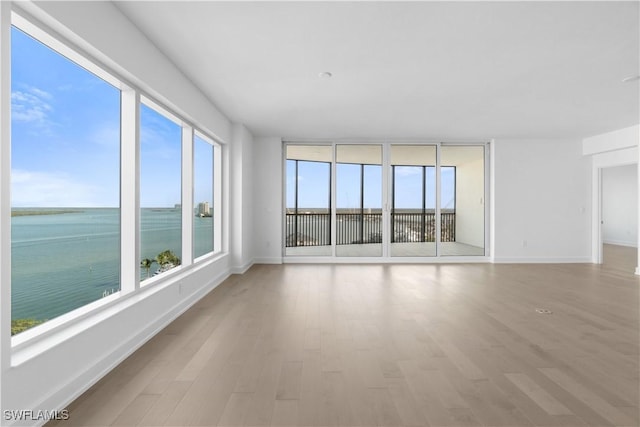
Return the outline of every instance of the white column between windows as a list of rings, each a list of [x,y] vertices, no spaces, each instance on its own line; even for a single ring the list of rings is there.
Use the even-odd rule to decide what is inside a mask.
[[[120,208],[121,216],[121,294],[132,292],[140,287],[140,184],[140,94],[133,89],[123,88],[121,94],[121,175],[120,192],[121,204]]]
[[[193,261],[194,196],[193,192],[194,178],[194,131],[192,127],[183,124],[182,127],[182,221],[182,265],[191,265]]]

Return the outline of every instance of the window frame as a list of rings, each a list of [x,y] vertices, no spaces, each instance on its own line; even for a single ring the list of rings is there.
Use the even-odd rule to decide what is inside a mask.
[[[127,72],[114,63],[111,68],[99,59],[103,55],[72,35],[63,35],[14,3],[8,6],[11,12],[2,16],[3,24],[8,23],[8,29],[3,28],[2,53],[3,91],[10,94],[11,82],[10,73],[4,72],[10,68],[11,46],[10,37],[4,37],[14,26],[59,54],[120,90],[120,239],[120,291],[79,307],[11,337],[8,327],[11,319],[11,239],[6,237],[10,235],[11,224],[10,209],[11,165],[10,154],[10,123],[11,108],[10,97],[4,94],[0,106],[2,110],[2,135],[1,142],[2,174],[0,178],[0,204],[1,208],[0,233],[3,237],[0,252],[5,255],[2,260],[0,292],[2,309],[2,324],[6,329],[0,338],[7,349],[11,365],[17,365],[47,350],[81,331],[119,312],[164,288],[175,285],[181,294],[180,279],[211,263],[215,262],[227,254],[222,238],[227,234],[222,228],[227,207],[222,204],[226,182],[222,167],[228,148],[225,143],[200,126],[193,126],[185,113],[173,113],[179,109],[168,108],[138,84],[132,84],[125,76]],[[193,191],[193,181],[184,178],[193,173],[193,159],[185,157],[184,152],[192,153],[195,134],[214,146],[214,171],[213,202],[218,207],[214,222],[214,250],[195,260],[189,259],[177,268],[140,287],[140,237],[140,105],[143,103],[179,125],[182,131],[181,149],[183,153],[181,171],[183,185],[181,194],[184,219],[185,182]],[[184,239],[192,240],[192,227],[187,228],[183,220],[181,232]],[[185,135],[189,138],[190,143],[185,143]]]
[[[195,149],[196,137],[212,146],[212,175],[211,179],[212,191],[212,200],[213,214],[212,219],[213,223],[212,232],[212,251],[193,258],[193,263],[199,263],[221,252],[222,242],[222,147],[216,140],[208,136],[198,129],[194,129],[192,139],[193,149],[195,154]],[[193,198],[195,198],[195,162],[193,160],[192,175],[194,177],[191,189]],[[191,248],[195,255],[195,238],[193,238],[195,231],[195,227],[191,226],[192,241]],[[191,205],[195,207],[195,199],[193,199]]]

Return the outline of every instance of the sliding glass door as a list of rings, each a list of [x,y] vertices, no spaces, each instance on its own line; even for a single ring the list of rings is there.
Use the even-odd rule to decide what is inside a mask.
[[[336,145],[336,256],[345,256],[376,257],[382,256],[383,231],[382,210],[382,145]]]
[[[286,161],[285,256],[388,257],[460,257],[485,255],[486,216],[485,195],[485,145],[421,144],[340,144],[286,144]]]
[[[332,256],[331,226],[331,179],[332,147],[325,145],[288,145],[286,152],[286,168],[285,255],[303,255]]]
[[[390,149],[390,163],[392,184],[391,207],[390,219],[391,223],[391,237],[390,256],[396,256],[413,257],[418,256],[436,256],[436,175],[436,146],[412,145],[392,145]]]

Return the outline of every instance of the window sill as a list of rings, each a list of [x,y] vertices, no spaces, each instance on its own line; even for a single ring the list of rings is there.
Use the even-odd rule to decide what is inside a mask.
[[[154,294],[175,285],[188,276],[225,258],[228,254],[219,252],[205,255],[189,266],[176,268],[154,278],[153,282],[146,283],[137,290],[127,293],[120,291],[93,302],[11,337],[11,366],[16,367],[62,343],[90,328],[108,319]]]

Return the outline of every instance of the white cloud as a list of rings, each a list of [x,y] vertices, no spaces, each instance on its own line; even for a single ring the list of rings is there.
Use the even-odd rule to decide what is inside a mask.
[[[41,98],[41,99],[45,99],[49,100],[53,99],[53,97],[50,93],[35,87],[30,87],[29,90],[32,94]]]
[[[98,193],[94,187],[85,183],[75,180],[63,173],[38,172],[16,169],[12,169],[12,206],[21,207],[97,207],[105,204],[100,202]]]
[[[49,102],[54,98],[51,94],[35,87],[27,87],[23,90],[19,90],[13,91],[11,95],[12,113],[12,120],[27,123],[32,123],[42,127],[47,127],[50,125],[49,116],[53,109]]]

